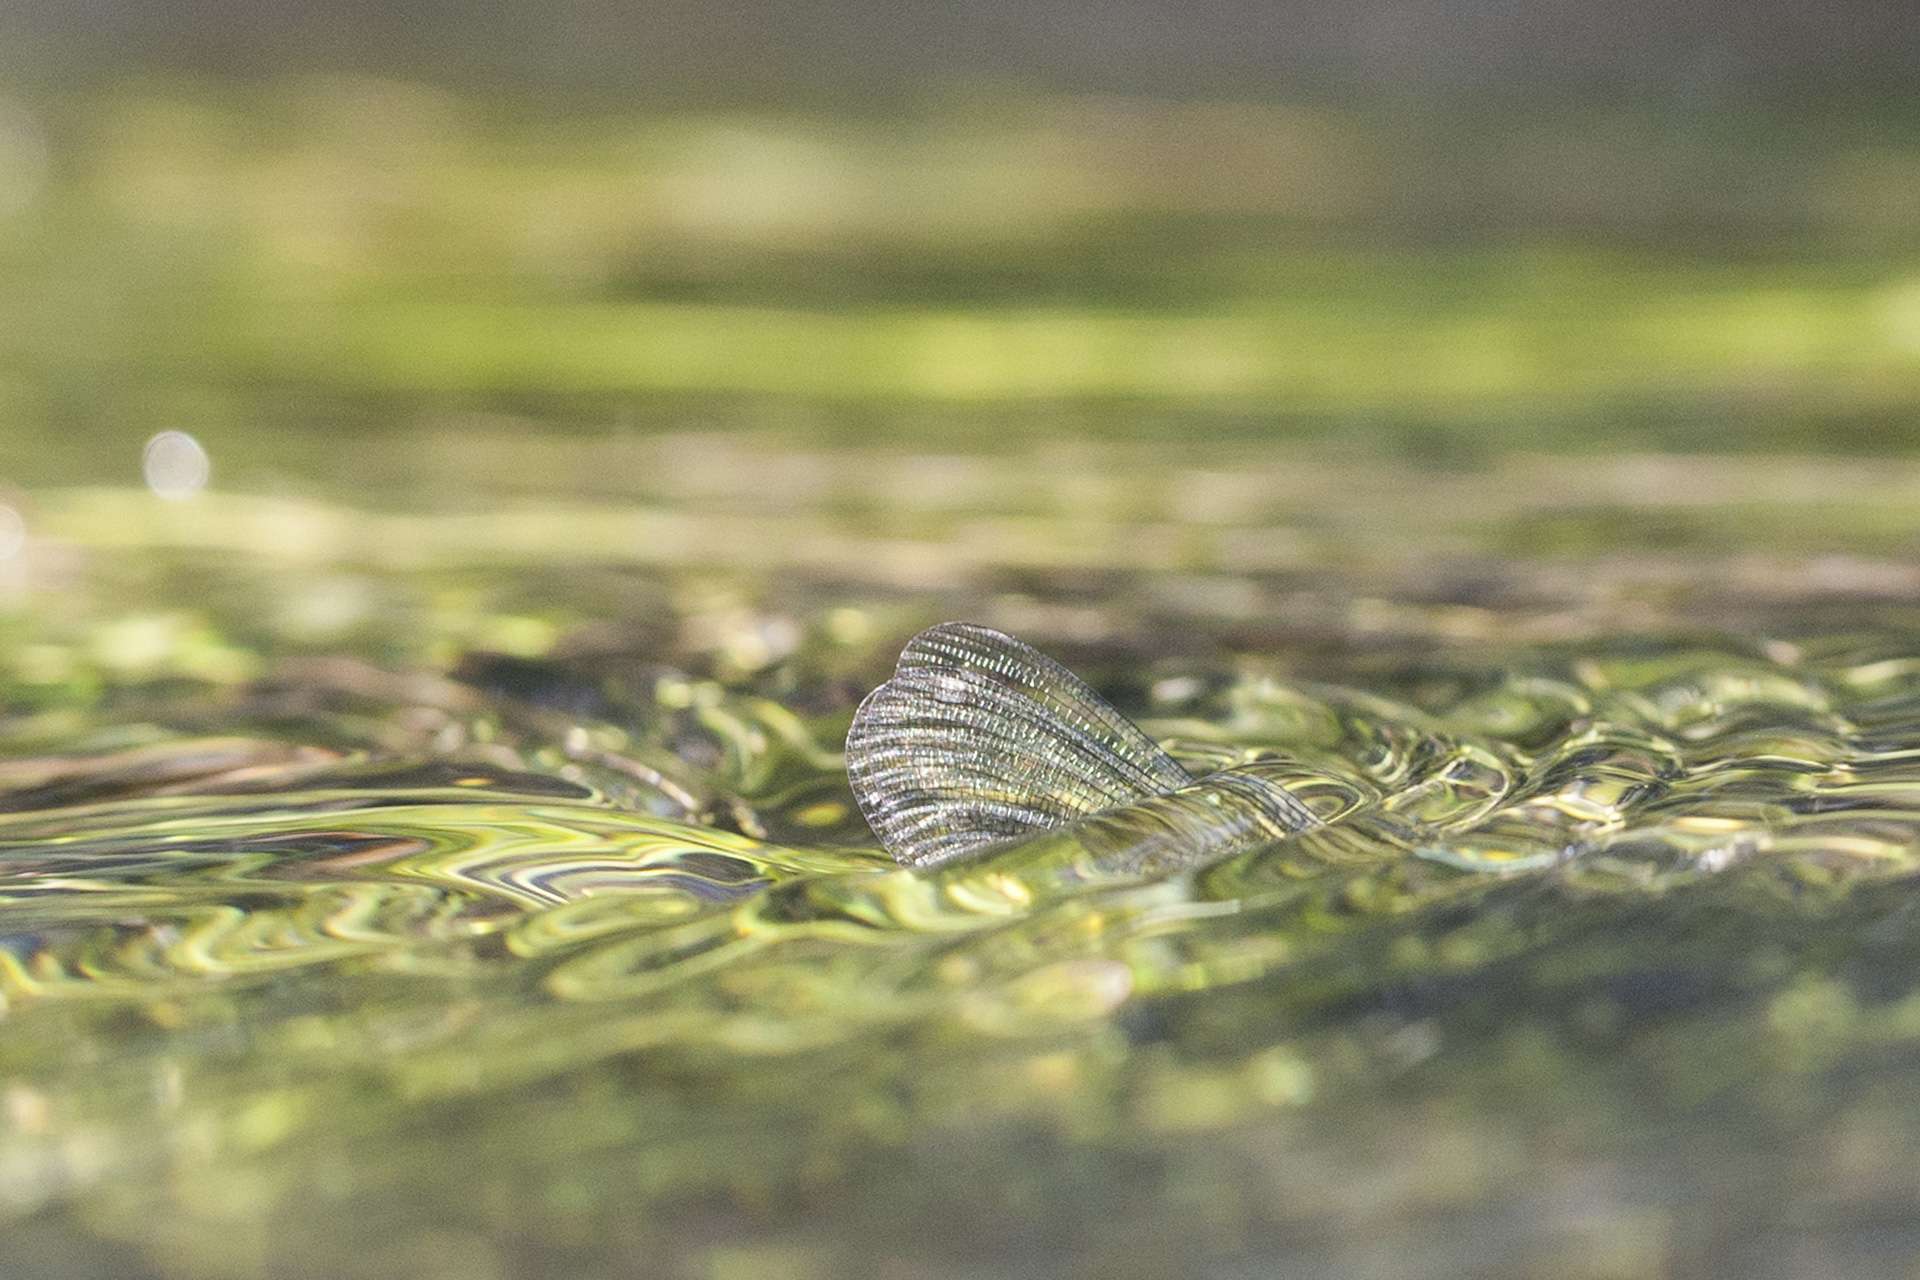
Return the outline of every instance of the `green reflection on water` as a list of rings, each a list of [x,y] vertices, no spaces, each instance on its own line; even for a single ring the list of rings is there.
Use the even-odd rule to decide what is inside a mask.
[[[1901,1201],[1919,1008],[1906,921],[1914,870],[1920,688],[1902,586],[1861,560],[1824,596],[1661,595],[1649,563],[1512,562],[1497,599],[1469,580],[1416,596],[1377,569],[1321,570],[1346,609],[1315,615],[1285,572],[1195,612],[1189,573],[1138,574],[1096,614],[1049,615],[990,567],[946,594],[953,609],[1026,628],[1073,659],[1197,769],[1280,752],[1328,826],[1211,866],[1147,876],[1053,839],[928,875],[895,868],[859,827],[836,751],[855,701],[923,617],[882,581],[786,574],[773,589],[696,570],[637,572],[619,606],[590,568],[374,569],[271,550],[220,568],[163,545],[119,548],[149,584],[192,565],[199,604],[97,622],[124,569],[99,558],[9,625],[0,856],[0,1072],[7,1115],[0,1208],[88,1266],[125,1247],[162,1275],[613,1274],[890,1274],[1169,1273],[1189,1265],[1379,1265],[1394,1248],[1437,1248],[1431,1222],[1500,1246],[1518,1276],[1604,1241],[1594,1273],[1617,1275],[1688,1249],[1724,1268],[1747,1246],[1699,1237],[1673,1206],[1709,1198],[1723,1222],[1758,1222],[1781,1197],[1804,1207],[1782,1239],[1818,1258],[1854,1257],[1862,1219]],[[312,595],[386,604],[316,638],[307,613],[265,607]],[[1036,600],[1070,598],[1072,572],[1022,569]],[[1618,635],[1606,612],[1638,599],[1644,626]],[[1767,616],[1741,640],[1702,627]]]

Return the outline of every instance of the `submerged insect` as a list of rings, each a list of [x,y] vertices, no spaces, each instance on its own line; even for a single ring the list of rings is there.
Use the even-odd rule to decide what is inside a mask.
[[[880,843],[901,863],[926,868],[1049,831],[1067,832],[1108,864],[1149,870],[1198,863],[1317,825],[1316,816],[1269,775],[1281,769],[1256,762],[1196,778],[1067,669],[1012,636],[978,625],[948,622],[922,632],[905,645],[894,675],[861,702],[847,737],[846,758],[853,794]]]

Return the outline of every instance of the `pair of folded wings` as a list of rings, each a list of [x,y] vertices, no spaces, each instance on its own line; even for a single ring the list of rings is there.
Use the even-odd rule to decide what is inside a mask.
[[[847,738],[847,763],[852,790],[872,830],[895,858],[913,865],[935,864],[993,843],[1063,826],[1077,818],[1187,786],[1194,778],[1141,731],[1064,667],[1008,635],[973,624],[948,623],[920,633],[903,650],[895,675],[864,699]]]

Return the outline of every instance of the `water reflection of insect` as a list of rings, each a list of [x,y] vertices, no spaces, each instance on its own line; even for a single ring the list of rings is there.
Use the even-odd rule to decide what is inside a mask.
[[[923,632],[906,644],[894,675],[862,701],[847,737],[847,764],[852,790],[871,828],[895,859],[912,866],[932,866],[1045,832],[1066,831],[1103,858],[1142,868],[1187,866],[1314,826],[1316,817],[1255,762],[1197,779],[1064,667],[1008,635],[977,625],[947,622]]]

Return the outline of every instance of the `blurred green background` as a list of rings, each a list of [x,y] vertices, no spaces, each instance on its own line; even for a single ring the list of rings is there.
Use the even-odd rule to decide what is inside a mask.
[[[1907,4],[1857,2],[1813,16],[1791,6],[1369,3],[734,6],[260,4],[15,1],[0,17],[0,484],[137,483],[138,444],[159,429],[189,430],[212,451],[219,489],[460,508],[503,492],[700,494],[697,475],[637,476],[562,457],[559,441],[748,432],[748,456],[822,442],[928,455],[1026,448],[1035,438],[1149,442],[1183,457],[1277,445],[1351,459],[1469,466],[1518,451],[1895,453],[1920,443],[1919,21]],[[893,491],[942,482],[906,469]]]

